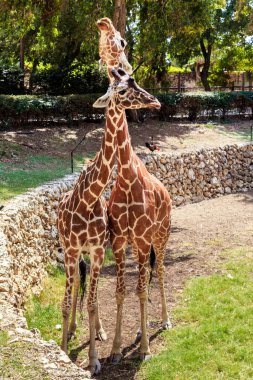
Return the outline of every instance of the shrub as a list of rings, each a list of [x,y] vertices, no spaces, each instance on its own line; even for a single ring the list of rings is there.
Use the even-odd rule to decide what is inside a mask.
[[[22,89],[21,83],[23,80],[23,73],[21,70],[14,67],[10,67],[6,68],[1,66],[0,71],[0,93],[3,94],[21,94],[23,91],[23,87]]]
[[[31,86],[30,90],[34,93],[41,94],[59,95],[78,94],[83,94],[99,92],[105,92],[108,87],[108,81],[106,71],[99,71],[98,65],[85,66],[75,65],[70,68],[44,69],[32,74],[30,82]]]

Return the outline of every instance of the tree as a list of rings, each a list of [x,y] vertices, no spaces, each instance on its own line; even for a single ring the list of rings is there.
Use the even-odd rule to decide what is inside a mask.
[[[219,49],[224,46],[238,43],[238,37],[245,40],[245,35],[251,21],[252,9],[252,1],[250,0],[218,0],[190,0],[184,1],[184,7],[181,0],[174,0],[169,3],[168,11],[170,15],[170,29],[172,36],[170,45],[174,46],[174,56],[185,63],[191,58],[199,54],[203,55],[203,67],[201,73],[201,80],[206,91],[210,91],[210,85],[208,79],[211,63],[211,59],[214,49]],[[178,43],[180,37],[182,43]]]

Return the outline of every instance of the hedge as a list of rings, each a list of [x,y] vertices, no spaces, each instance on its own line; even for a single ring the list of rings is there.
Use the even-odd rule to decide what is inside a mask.
[[[97,94],[86,94],[84,95],[54,96],[16,95],[18,96],[10,95],[0,95],[0,125],[3,127],[22,125],[28,124],[28,122],[38,122],[53,121],[55,118],[67,120],[70,125],[74,119],[78,120],[82,119],[91,120],[95,120],[100,119],[103,115],[103,110],[93,108],[92,105],[96,99],[101,95]]]
[[[17,95],[0,95],[0,124],[5,127],[18,125],[28,123],[28,121],[34,122],[39,121],[51,121],[57,118],[63,118],[70,123],[74,120],[94,120],[103,118],[104,113],[104,109],[96,109],[92,107],[93,102],[102,94],[87,94],[83,95],[53,96]],[[161,109],[158,113],[153,111],[152,116],[158,116],[161,120],[166,120],[176,115],[183,117],[188,117],[189,120],[193,121],[199,117],[203,117],[207,118],[215,116],[225,117],[231,110],[237,114],[244,114],[250,107],[253,118],[253,92],[208,92],[202,93],[198,93],[182,93],[160,94],[156,95],[162,105]]]
[[[202,92],[192,93],[159,94],[157,96],[162,105],[160,113],[160,118],[166,120],[176,115],[187,116],[189,120],[193,121],[197,119],[197,117],[203,116],[207,118],[217,116],[224,118],[230,111],[234,111],[237,114],[245,114],[248,108],[251,108],[251,114],[253,118],[253,92]]]

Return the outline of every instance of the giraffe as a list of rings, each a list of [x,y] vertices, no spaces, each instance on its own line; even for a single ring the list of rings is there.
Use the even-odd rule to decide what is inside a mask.
[[[97,21],[97,25],[101,33],[99,41],[99,53],[102,63],[106,64],[109,78],[111,84],[114,79],[113,75],[111,73],[112,68],[122,67],[127,73],[132,74],[132,68],[127,59],[124,50],[127,44],[127,42],[123,39],[118,31],[114,27],[112,21],[108,18],[103,18]]]
[[[57,223],[60,241],[65,253],[65,260],[66,284],[64,298],[62,304],[63,326],[63,331],[61,347],[67,354],[67,343],[69,338],[75,333],[76,327],[76,310],[79,279],[79,257],[84,253],[90,254],[90,283],[87,304],[89,319],[90,342],[89,351],[89,366],[92,374],[99,373],[101,368],[95,348],[95,343],[96,333],[101,340],[106,340],[107,337],[98,315],[97,294],[97,285],[101,267],[103,263],[105,250],[109,237],[107,207],[106,201],[101,195],[109,180],[115,160],[116,142],[116,126],[107,119],[106,126],[101,148],[94,159],[81,173],[74,186],[73,190],[64,195],[59,204]],[[69,317],[72,305],[72,318],[69,327]],[[72,288],[73,290],[73,300],[72,304]]]
[[[164,328],[170,328],[171,324],[168,315],[164,287],[164,268],[163,264],[166,246],[170,231],[171,199],[166,189],[161,182],[149,173],[145,166],[132,149],[125,113],[125,109],[130,108],[134,109],[146,107],[153,108],[161,108],[158,100],[139,87],[132,78],[121,69],[111,71],[115,81],[110,95],[97,100],[95,106],[105,107],[109,105],[109,114],[117,130],[117,150],[116,155],[118,163],[118,176],[110,197],[108,209],[111,242],[116,261],[117,277],[116,295],[117,309],[116,329],[111,354],[111,361],[117,363],[121,358],[121,329],[125,288],[124,276],[125,272],[125,249],[128,243],[132,246],[133,253],[139,265],[139,276],[136,290],[140,301],[141,323],[140,356],[142,360],[150,355],[149,342],[147,336],[147,279],[149,263],[150,247],[154,247],[157,263],[157,273],[160,290],[162,307],[162,323]],[[115,104],[112,109],[112,102]]]

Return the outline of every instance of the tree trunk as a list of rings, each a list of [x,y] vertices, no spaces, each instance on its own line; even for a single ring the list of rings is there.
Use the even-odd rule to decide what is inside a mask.
[[[114,7],[113,22],[114,26],[120,33],[123,38],[125,37],[126,19],[126,4],[125,0],[115,0]]]
[[[204,64],[201,72],[200,73],[201,80],[204,87],[205,91],[211,91],[211,88],[208,80],[209,72],[211,61],[211,56],[212,48],[210,30],[207,30],[201,37],[200,41],[200,45],[201,49],[204,59]],[[207,49],[204,42],[204,41],[205,38],[207,41]]]

